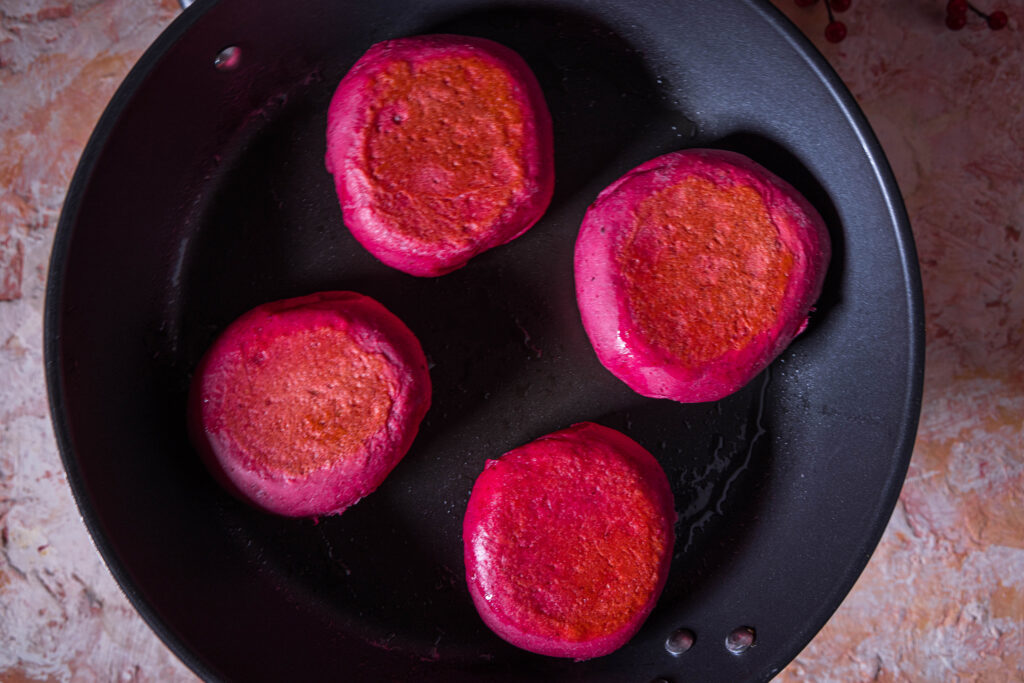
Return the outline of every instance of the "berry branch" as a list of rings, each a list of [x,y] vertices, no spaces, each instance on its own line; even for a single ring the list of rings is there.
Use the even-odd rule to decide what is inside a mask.
[[[828,23],[826,26],[824,34],[827,40],[834,43],[838,43],[845,39],[847,32],[847,28],[844,22],[836,19],[834,13],[847,11],[851,4],[851,0],[824,0],[828,16]],[[795,0],[796,5],[800,7],[809,7],[817,3],[818,0]]]
[[[839,12],[844,11],[850,7],[850,0],[825,0],[825,4],[828,15],[829,21],[825,29],[825,36],[828,41],[834,43],[840,42],[846,37],[847,33],[846,25],[841,21],[835,20],[834,11]]]
[[[947,0],[945,23],[950,30],[961,30],[967,24],[969,12],[983,19],[991,30],[998,30],[1005,28],[1008,22],[1008,17],[1005,12],[998,10],[987,13],[981,10],[967,0]],[[844,22],[836,19],[835,14],[847,11],[851,4],[851,0],[823,0],[829,19],[824,31],[824,36],[829,42],[838,43],[845,39],[847,35],[847,28]],[[798,7],[810,7],[816,4],[819,0],[793,0]]]
[[[968,10],[985,20],[989,28],[993,30],[1001,30],[1007,25],[1008,17],[1005,12],[997,10],[990,13],[985,13],[966,0],[949,0],[946,7],[946,15],[945,22],[947,27],[952,30],[961,30],[968,22]]]

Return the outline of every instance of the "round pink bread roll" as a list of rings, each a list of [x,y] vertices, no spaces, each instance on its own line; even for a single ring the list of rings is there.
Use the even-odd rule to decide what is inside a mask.
[[[333,176],[345,223],[358,241],[385,264],[416,276],[437,276],[461,267],[478,253],[513,240],[532,226],[548,207],[554,187],[553,145],[550,115],[535,76],[517,53],[487,39],[450,35],[428,35],[385,41],[370,48],[340,82],[328,110],[326,166]]]
[[[806,325],[809,313],[820,293],[830,255],[830,240],[822,218],[793,187],[744,156],[727,151],[696,149],[667,154],[636,167],[600,193],[585,215],[575,248],[575,273],[577,300],[583,323],[598,358],[605,367],[641,395],[685,402],[702,402],[720,399],[742,388],[776,358]]]
[[[608,654],[625,644],[637,631],[652,610],[665,585],[672,556],[675,516],[672,494],[664,472],[651,454],[620,432],[592,423],[581,423],[538,439],[487,463],[472,490],[464,520],[464,553],[469,591],[480,615],[489,628],[513,645],[539,654],[583,660]]]
[[[265,510],[287,517],[337,515],[377,488],[407,452],[431,401],[431,386],[425,356],[415,335],[395,316],[370,297],[350,292],[324,292],[260,305],[230,324],[204,356],[191,383],[190,423],[193,439],[211,472],[229,491]]]

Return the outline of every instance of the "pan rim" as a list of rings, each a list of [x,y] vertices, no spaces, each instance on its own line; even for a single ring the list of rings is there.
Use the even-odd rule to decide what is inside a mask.
[[[858,550],[861,560],[850,564],[842,577],[835,582],[831,599],[823,602],[817,614],[805,621],[806,627],[793,635],[785,657],[777,659],[783,663],[768,676],[773,676],[795,659],[832,617],[847,597],[869,562],[887,528],[901,492],[912,455],[921,412],[925,369],[925,325],[923,288],[918,257],[910,221],[896,178],[883,149],[866,116],[839,75],[812,43],[784,14],[768,1],[743,0],[761,14],[769,25],[791,45],[828,89],[832,98],[842,111],[852,130],[856,132],[862,149],[871,166],[887,208],[887,221],[893,228],[902,267],[907,308],[908,360],[904,385],[907,389],[903,409],[904,420],[900,421],[893,461],[892,475],[886,479],[887,486],[880,496],[871,530]]]
[[[64,370],[61,353],[64,272],[69,258],[71,239],[81,202],[106,143],[114,132],[123,113],[137,91],[171,47],[187,34],[190,28],[215,5],[217,1],[195,3],[177,15],[144,52],[119,85],[97,122],[78,161],[63,203],[55,233],[46,278],[43,323],[43,347],[48,406],[58,450],[77,509],[89,533],[90,539],[119,588],[147,625],[179,660],[203,680],[218,680],[214,668],[190,649],[144,598],[142,590],[116,552],[104,531],[79,468],[65,409],[62,375]]]

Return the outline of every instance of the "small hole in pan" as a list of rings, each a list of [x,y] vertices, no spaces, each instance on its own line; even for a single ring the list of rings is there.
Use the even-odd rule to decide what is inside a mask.
[[[696,639],[695,634],[691,630],[684,628],[680,628],[673,632],[665,641],[665,648],[668,653],[674,656],[678,656],[689,650],[693,645]]]
[[[756,638],[755,631],[752,627],[742,626],[732,631],[727,637],[725,641],[726,648],[733,654],[741,654],[745,652],[750,648],[754,646]]]
[[[241,58],[241,50],[236,46],[228,46],[219,52],[214,59],[214,64],[215,68],[221,71],[230,71],[235,69],[239,66]]]

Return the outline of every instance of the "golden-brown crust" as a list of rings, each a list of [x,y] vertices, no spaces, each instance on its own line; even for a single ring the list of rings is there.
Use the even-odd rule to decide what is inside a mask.
[[[463,524],[468,587],[479,613],[490,628],[513,645],[541,654],[586,659],[610,653],[629,640],[649,614],[664,586],[672,556],[675,514],[668,482],[658,463],[648,452],[620,432],[592,423],[581,423],[540,438],[489,462],[475,483]]]
[[[550,114],[532,71],[514,51],[491,41],[463,36],[431,35],[386,41],[373,46],[343,78],[332,100],[328,115],[326,164],[333,175],[345,223],[359,242],[384,263],[414,275],[433,276],[456,270],[477,254],[518,237],[539,219],[549,204],[554,185],[553,148]]]
[[[727,151],[694,149],[668,154],[638,166],[603,191],[587,212],[577,239],[574,263],[578,306],[590,341],[604,366],[642,395],[686,402],[715,401],[741,388],[769,364],[806,325],[808,315],[821,290],[830,255],[828,231],[814,208],[794,188],[744,156]]]
[[[192,436],[212,473],[231,492],[266,510],[288,516],[336,515],[378,487],[406,453],[429,406],[431,387],[424,354],[412,332],[383,306],[368,297],[350,292],[324,292],[261,305],[235,320],[214,343],[196,370],[190,397],[190,427]]]

